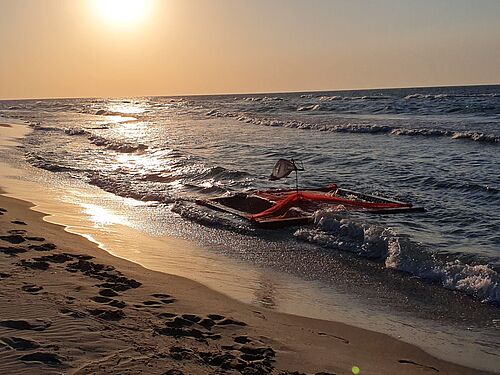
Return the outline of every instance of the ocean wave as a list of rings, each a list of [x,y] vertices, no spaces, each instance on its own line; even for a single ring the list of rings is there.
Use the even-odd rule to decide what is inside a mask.
[[[401,240],[397,237],[390,242],[388,249],[388,255],[385,261],[385,267],[405,272],[437,283],[448,289],[461,291],[478,299],[484,302],[490,302],[496,304],[500,304],[500,275],[489,265],[484,263],[480,264],[474,262],[475,255],[471,254],[467,257],[462,257],[470,259],[471,263],[468,263],[461,259],[453,259],[453,254],[443,257],[436,257],[433,253],[426,250],[406,239]]]
[[[467,94],[446,94],[442,93],[436,94],[426,94],[415,93],[406,95],[403,99],[405,100],[426,99],[432,99],[430,100],[439,99],[445,99],[466,98],[491,98],[500,97],[500,93],[489,93]]]
[[[394,99],[398,99],[392,96],[384,95],[375,95],[353,96],[330,95],[321,95],[316,97],[321,101],[358,101],[362,100],[369,101],[385,100]],[[306,99],[312,99],[315,98],[311,95],[302,95],[301,98]]]
[[[133,116],[131,114],[117,111],[113,111],[101,109],[99,110],[98,110],[94,113],[95,115],[106,116],[122,116],[129,117]]]
[[[392,135],[418,136],[438,137],[443,136],[452,136],[454,132],[438,129],[433,129],[419,128],[415,129],[409,128],[395,128],[390,131],[391,136]]]
[[[479,182],[468,181],[464,178],[465,179],[450,179],[442,178],[435,176],[426,175],[418,174],[413,174],[410,178],[414,181],[419,181],[427,186],[431,186],[435,188],[440,189],[446,190],[453,189],[458,191],[473,192],[482,192],[490,194],[496,194],[500,192],[500,189],[494,186],[486,185]]]
[[[281,97],[277,96],[267,96],[261,97],[263,96],[258,96],[256,97],[252,96],[250,97],[237,97],[233,98],[236,100],[240,100],[254,102],[262,102],[277,101],[281,101],[285,100]]]
[[[394,230],[374,225],[362,224],[343,216],[342,212],[327,210],[315,212],[314,220],[315,226],[311,228],[300,228],[293,234],[296,238],[328,248],[357,254],[361,257],[383,261],[386,268],[404,272],[428,280],[438,283],[446,288],[463,292],[485,302],[500,303],[500,275],[483,259],[477,258],[472,254],[465,256],[454,254],[446,254],[438,256],[421,245],[413,242],[405,236],[398,235]]]
[[[152,190],[151,186],[145,186],[144,190],[137,186],[137,181],[134,182],[126,173],[119,173],[113,177],[114,176],[108,176],[94,171],[87,179],[87,183],[98,187],[105,191],[124,197],[146,202],[156,202],[166,204],[175,202],[178,198],[175,198],[166,193],[163,189],[156,191]]]
[[[171,211],[186,219],[211,228],[221,229],[237,233],[250,235],[256,231],[253,228],[240,220],[220,213],[201,208],[201,207],[191,202],[185,201],[177,201],[172,206]]]
[[[393,99],[393,97],[384,95],[377,95],[373,96],[366,96],[356,97],[352,97],[353,100],[360,100],[358,99],[365,100],[382,100]]]
[[[297,107],[297,111],[301,112],[302,111],[316,111],[320,109],[320,105],[318,104],[314,104],[310,105]]]
[[[336,101],[343,100],[344,98],[344,97],[336,95],[332,95],[334,96],[320,96],[319,99],[321,101]]]
[[[163,172],[157,172],[155,173],[149,173],[142,175],[138,176],[138,179],[142,181],[154,182],[165,183],[171,183],[181,179],[183,177],[176,175],[167,174]]]
[[[28,162],[35,166],[35,167],[39,168],[53,172],[81,172],[76,168],[72,167],[56,163],[56,162],[47,159],[41,156],[28,153],[26,157]]]
[[[222,179],[236,179],[249,176],[248,172],[227,169],[223,167],[219,166],[212,166],[214,167],[209,167],[197,174],[196,178],[205,180],[209,178]]]
[[[274,127],[280,126],[289,128],[304,129],[342,133],[387,134],[397,136],[413,136],[436,137],[448,137],[458,140],[468,140],[485,143],[496,144],[500,144],[500,136],[471,131],[452,131],[439,129],[425,128],[404,128],[375,124],[353,124],[353,123],[337,125],[311,124],[295,120],[282,120],[267,118],[250,117],[250,116],[228,112],[223,112],[212,108],[210,111],[206,112],[206,116],[217,117],[226,117],[235,118],[240,122],[258,125]],[[317,106],[315,105],[303,107],[302,111],[311,110]]]
[[[212,109],[205,113],[206,116],[217,117],[237,117],[238,115],[233,113],[227,112],[223,112],[216,109]]]
[[[88,131],[80,128],[68,128],[63,131],[68,135],[73,136],[87,135],[89,135],[92,134]]]
[[[93,135],[88,138],[90,142],[98,146],[105,147],[107,149],[124,153],[142,152],[148,148],[148,146],[143,144],[134,144],[126,143],[108,139],[100,136]]]
[[[361,124],[347,124],[345,125],[339,125],[328,127],[329,132],[330,131],[342,133],[372,133],[370,134],[388,133],[394,129],[392,127],[384,125],[379,125],[375,124],[371,125]]]
[[[43,131],[61,131],[61,129],[56,127],[46,126],[41,125],[38,121],[37,123],[33,123],[31,126],[34,130]]]
[[[465,132],[454,132],[452,136],[453,139],[466,139],[480,142],[495,143],[500,143],[500,137],[494,135],[475,132],[467,131],[463,131]]]

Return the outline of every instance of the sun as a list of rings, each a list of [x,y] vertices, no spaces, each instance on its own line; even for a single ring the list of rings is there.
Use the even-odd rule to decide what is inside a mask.
[[[144,19],[149,7],[150,0],[93,0],[97,13],[103,18],[105,22],[109,22],[117,25],[128,26],[134,23],[138,23]]]

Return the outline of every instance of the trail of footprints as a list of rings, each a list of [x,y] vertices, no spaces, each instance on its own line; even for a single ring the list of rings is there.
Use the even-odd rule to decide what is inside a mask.
[[[63,268],[68,272],[79,273],[99,281],[94,285],[100,289],[97,294],[89,299],[97,305],[84,311],[76,311],[69,308],[61,308],[60,313],[76,318],[83,318],[89,315],[110,322],[122,320],[127,316],[122,309],[129,307],[154,313],[164,323],[154,328],[156,334],[170,337],[177,340],[188,339],[204,342],[221,339],[221,334],[213,331],[219,328],[227,326],[243,327],[247,324],[218,314],[210,314],[206,316],[200,316],[193,314],[176,314],[160,310],[176,302],[174,297],[164,293],[153,293],[147,301],[131,306],[119,298],[123,292],[142,286],[140,282],[126,277],[112,266],[100,264],[92,261],[92,256],[52,251],[57,249],[56,245],[47,242],[41,237],[28,236],[25,230],[18,229],[9,231],[9,235],[0,236],[0,240],[9,243],[9,246],[0,246],[0,252],[15,259],[30,252],[51,252],[53,253],[17,260],[16,265],[36,271],[45,271],[54,267]],[[180,347],[175,345],[170,348],[170,358],[177,360],[195,359],[216,368],[227,369],[245,370],[249,373],[266,374],[271,372],[275,354],[273,348],[255,346],[251,339],[245,336],[236,336],[233,345],[223,347],[212,352]],[[64,366],[63,360],[60,356],[49,351],[50,346],[43,346],[35,341],[23,337],[11,336],[0,338],[0,345],[22,352],[32,351],[19,357],[20,361],[42,363],[49,366]],[[0,326],[18,331],[43,331],[50,327],[51,322],[19,320],[1,320]],[[43,286],[32,284],[25,284],[19,288],[24,292],[36,295],[45,292]],[[10,274],[0,273],[0,279],[10,278]],[[181,370],[172,370],[170,374],[182,374]]]
[[[5,235],[0,236],[0,252],[15,259],[32,251],[52,253],[19,260],[14,264],[35,271],[46,271],[52,267],[63,268],[68,272],[79,273],[97,280],[98,294],[89,299],[97,305],[84,311],[67,308],[59,309],[62,314],[78,319],[90,316],[110,322],[115,322],[127,317],[123,310],[127,307],[153,314],[164,323],[154,327],[155,334],[173,338],[176,342],[186,339],[205,344],[206,350],[201,350],[195,345],[181,346],[176,344],[170,347],[168,355],[173,361],[193,361],[213,367],[215,371],[226,370],[234,370],[246,375],[271,374],[276,353],[271,347],[265,345],[260,341],[241,334],[229,334],[224,337],[234,340],[231,345],[210,345],[210,343],[223,338],[219,330],[225,327],[244,328],[246,323],[217,314],[210,314],[203,316],[192,314],[179,314],[161,311],[176,301],[170,294],[158,293],[152,294],[150,299],[131,306],[119,298],[126,291],[140,287],[141,283],[136,280],[126,277],[112,266],[92,262],[93,256],[60,252],[53,252],[58,246],[45,241],[44,237],[28,236],[25,229],[12,229]],[[37,363],[55,367],[66,366],[62,357],[51,351],[55,346],[41,344],[25,337],[9,336],[0,338],[0,345],[21,353],[30,352],[19,356],[19,360],[28,363]],[[53,324],[42,320],[21,320],[0,320],[0,327],[22,332],[36,331],[43,332]],[[25,283],[19,290],[33,295],[45,293],[43,286]],[[424,366],[408,360],[399,360],[401,364],[417,366],[439,372],[436,368]],[[165,375],[183,375],[182,371],[178,369],[166,370]],[[279,375],[308,375],[298,372],[283,371]],[[13,275],[0,271],[0,280],[8,279]],[[20,220],[11,220],[12,224],[23,226],[28,225]],[[75,297],[67,296],[68,303],[72,303]],[[0,208],[0,216],[5,214],[7,210]],[[315,375],[336,375],[322,372]],[[2,242],[8,242],[8,246],[2,246]]]
[[[24,362],[33,362],[45,364],[51,366],[59,366],[63,364],[62,359],[55,353],[47,350],[53,349],[51,345],[47,345],[43,346],[37,342],[26,338],[14,336],[9,337],[0,337],[0,344],[11,349],[22,352],[29,351],[33,351],[30,353],[21,355],[18,359]],[[43,331],[51,326],[51,322],[46,322],[39,320],[32,321],[20,320],[0,320],[0,326],[18,331]]]

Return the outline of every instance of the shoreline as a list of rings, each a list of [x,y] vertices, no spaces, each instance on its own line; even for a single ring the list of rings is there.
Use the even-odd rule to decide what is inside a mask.
[[[36,205],[37,209],[34,209],[35,204],[26,204],[26,206],[31,208],[30,212],[32,211],[41,217],[43,221],[42,225],[53,225],[59,228],[64,228],[64,233],[73,236],[77,236],[83,240],[86,245],[84,248],[89,245],[93,246],[95,251],[108,254],[113,265],[115,265],[115,260],[118,260],[133,264],[137,267],[144,269],[148,272],[160,273],[162,275],[175,278],[179,277],[184,280],[183,276],[177,276],[171,275],[166,271],[164,271],[161,267],[155,271],[151,271],[151,267],[143,265],[141,266],[137,261],[136,263],[134,257],[128,257],[123,254],[118,255],[111,252],[100,242],[94,239],[89,232],[87,227],[81,228],[77,225],[82,225],[82,220],[81,220],[83,213],[79,210],[74,212],[71,207],[61,202],[53,202],[51,201],[48,207],[54,208],[55,207],[54,203],[59,205],[57,210],[46,209],[40,208],[38,201]],[[224,299],[229,300],[241,306],[244,306],[246,310],[251,309],[258,310],[265,311],[266,315],[270,313],[291,317],[294,325],[300,326],[303,331],[304,327],[300,320],[304,319],[307,321],[314,321],[319,322],[320,325],[332,323],[333,324],[338,324],[342,326],[346,326],[355,330],[359,330],[373,334],[385,336],[384,334],[377,333],[373,331],[361,328],[352,327],[343,323],[337,323],[330,320],[321,320],[292,315],[288,315],[285,313],[281,313],[258,308],[252,304],[248,305],[240,301],[234,299],[234,296],[229,297],[218,292],[214,288],[210,289],[211,287],[204,286],[197,281],[193,281],[188,275],[189,279],[185,279],[189,282],[212,292]],[[0,190],[1,198],[19,200],[29,201],[29,185],[27,188],[22,184],[9,184],[9,195],[11,198],[4,198],[5,193]],[[436,359],[430,354],[428,354],[421,349],[414,345],[405,343],[400,340],[386,336],[387,338],[411,347],[416,350],[421,351],[427,356]],[[168,242],[167,247],[171,248],[174,247],[183,246],[182,240],[171,239],[173,240]],[[1,144],[11,146],[19,144],[13,140],[17,137],[11,137]],[[130,232],[128,237],[124,237],[125,239],[134,236],[134,229],[124,225],[123,228],[126,232]],[[59,216],[61,215],[64,210],[64,219],[76,215],[75,220],[76,225],[72,221],[60,220]],[[459,369],[464,369],[467,371],[474,371],[464,373],[487,373],[479,370],[475,370],[457,365]],[[6,129],[14,132],[21,130],[21,126],[12,126],[11,129]],[[12,172],[12,175],[16,175],[17,169],[8,167],[7,168],[8,173]],[[186,246],[194,247],[194,244],[187,244],[182,248],[184,249],[188,248]],[[31,190],[31,194],[35,193],[40,190],[37,189]],[[408,371],[407,366],[403,370],[407,373],[413,373]],[[25,124],[24,126],[24,130],[30,130]],[[311,353],[301,353],[307,357]],[[40,206],[44,207],[48,204],[42,199],[45,203]],[[134,261],[123,260],[126,258],[134,260]],[[446,363],[446,360],[438,360],[438,361]],[[423,368],[416,365],[411,366],[419,367],[421,371]],[[15,194],[20,191],[22,191],[22,194]],[[403,363],[410,366],[412,363]],[[161,238],[161,242],[167,238]],[[52,218],[52,220],[47,220],[47,218]],[[158,256],[162,256],[160,251]],[[161,268],[161,273],[157,271]],[[455,368],[453,373],[457,373]],[[125,233],[122,229],[121,234]],[[432,369],[426,369],[432,372]],[[17,123],[13,122],[13,124],[18,125]],[[348,356],[352,356],[351,352]],[[386,358],[382,358],[383,362]],[[406,361],[406,359],[402,359],[402,361]],[[336,337],[337,341],[340,338]],[[326,354],[327,358],[330,355]],[[89,239],[92,243],[88,242]],[[362,370],[364,368],[360,366]],[[349,370],[347,373],[351,373]],[[242,310],[238,308],[237,310]],[[297,321],[293,319],[298,319]]]
[[[4,338],[22,333],[24,339],[48,348],[54,345],[60,349],[48,352],[33,348],[32,352],[46,355],[31,356],[39,361],[19,360],[29,352],[22,351],[23,356],[16,356],[18,349],[9,349],[3,352],[0,367],[21,368],[23,372],[45,369],[66,368],[78,374],[103,371],[96,366],[96,359],[83,352],[69,360],[68,348],[77,341],[78,331],[84,327],[90,327],[94,334],[93,340],[120,341],[125,328],[133,340],[155,348],[146,361],[140,347],[134,347],[133,353],[117,354],[113,345],[99,349],[124,361],[141,353],[141,359],[133,365],[149,370],[166,370],[169,364],[185,373],[209,373],[228,366],[241,366],[244,361],[252,373],[279,373],[283,371],[296,371],[309,373],[328,372],[338,374],[350,374],[352,366],[358,366],[363,373],[378,374],[404,373],[419,375],[423,370],[448,374],[489,374],[479,370],[471,369],[437,359],[418,348],[382,334],[338,323],[284,314],[243,304],[188,279],[149,270],[129,261],[115,257],[78,235],[66,232],[62,226],[43,221],[44,214],[33,211],[30,203],[7,197],[1,194],[0,207],[7,210],[0,217],[2,236],[19,236],[25,239],[18,244],[10,244],[2,238],[2,249],[9,248],[12,254],[1,253],[2,295],[11,301],[0,309],[3,321],[16,319],[36,328],[19,331],[0,322],[0,336]],[[128,281],[129,289],[122,291],[109,280],[104,284],[99,266],[109,273]],[[41,303],[47,311],[42,317],[49,326],[42,328],[35,325]],[[36,241],[28,238],[42,238],[44,243],[54,243],[56,248],[41,252]],[[111,362],[98,362],[109,373]],[[208,318],[210,314],[224,317],[218,321]],[[206,319],[209,330],[199,324]],[[107,331],[98,333],[104,326]],[[156,365],[148,366],[153,359]],[[102,353],[96,357],[107,357]],[[119,367],[112,367],[119,373]]]

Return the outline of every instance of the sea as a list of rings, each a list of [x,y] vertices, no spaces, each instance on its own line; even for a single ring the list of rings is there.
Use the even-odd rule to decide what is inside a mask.
[[[278,311],[324,319],[337,320],[390,334],[419,346],[438,357],[489,370],[500,369],[500,85],[198,96],[21,100],[0,100],[0,117],[25,123],[31,129],[14,152],[0,152],[2,160],[27,172],[23,178],[60,189],[53,199],[75,199],[87,192],[81,211],[91,216],[103,211],[125,219],[120,222],[152,238],[179,238],[197,244],[201,252],[176,258],[164,248],[156,248],[156,259],[170,258],[170,268],[163,271],[192,278],[241,301]],[[295,187],[295,177],[276,181],[268,180],[274,163],[282,157],[302,162],[305,170],[299,173],[299,187],[320,187],[334,183],[340,187],[406,201],[425,208],[425,212],[378,215],[327,210],[316,211],[312,225],[275,230],[258,229],[245,220],[197,205],[196,200],[258,189]],[[199,263],[198,272],[192,272],[191,263]]]

